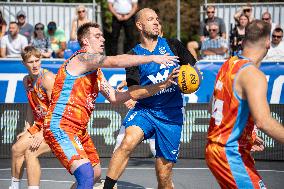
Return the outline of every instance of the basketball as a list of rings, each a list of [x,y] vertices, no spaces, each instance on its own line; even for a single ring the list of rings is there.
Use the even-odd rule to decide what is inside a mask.
[[[202,78],[200,71],[197,68],[190,65],[182,65],[180,68],[180,70],[178,78],[178,85],[182,93],[189,94],[194,92],[198,90],[201,82]]]

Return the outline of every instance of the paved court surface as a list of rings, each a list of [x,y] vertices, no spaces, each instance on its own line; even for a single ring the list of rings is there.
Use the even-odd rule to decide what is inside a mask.
[[[205,160],[187,159],[180,159],[176,165],[174,171],[174,183],[176,189],[218,189],[219,187],[211,173],[208,169],[204,161]],[[126,170],[118,183],[118,189],[144,189],[157,188],[156,183],[154,165],[154,159],[150,159],[132,158]],[[75,179],[64,170],[56,159],[42,158],[41,161],[42,168],[41,189],[68,189]],[[257,161],[256,164],[259,171],[269,189],[280,189],[284,188],[284,161]],[[8,189],[10,182],[10,159],[0,159],[0,189]],[[106,170],[110,159],[102,159],[102,165],[103,169],[102,178],[105,178]],[[25,172],[21,188],[27,188]]]

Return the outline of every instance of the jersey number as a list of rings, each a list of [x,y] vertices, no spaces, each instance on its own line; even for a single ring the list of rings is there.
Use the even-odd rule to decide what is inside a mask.
[[[215,125],[219,126],[221,124],[223,116],[223,105],[224,101],[218,99],[214,100],[216,99],[213,99],[214,105],[213,103],[212,116],[215,120]]]

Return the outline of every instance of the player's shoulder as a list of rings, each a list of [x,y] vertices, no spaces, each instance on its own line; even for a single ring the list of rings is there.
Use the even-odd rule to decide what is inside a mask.
[[[260,69],[253,64],[251,64],[241,69],[239,75],[241,79],[241,81],[245,84],[250,84],[254,85],[259,84],[265,84],[266,82],[266,78],[263,72],[259,70]]]
[[[23,83],[25,88],[26,88],[28,84],[28,79],[29,81],[30,77],[29,75],[25,75],[23,78]]]
[[[43,79],[47,80],[54,79],[55,78],[55,74],[52,72],[48,70],[46,70],[43,74]]]

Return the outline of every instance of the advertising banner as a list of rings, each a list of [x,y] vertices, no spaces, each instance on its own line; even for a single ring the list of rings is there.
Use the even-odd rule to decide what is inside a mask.
[[[20,59],[0,59],[0,103],[23,103],[27,102],[22,80],[27,73],[27,72]],[[283,90],[284,76],[284,62],[263,62],[260,69],[263,71],[266,76],[268,83],[268,88],[267,99],[270,104],[284,104],[284,94]],[[217,61],[211,62],[205,61],[201,61],[197,63],[197,67],[203,72],[203,80],[200,88],[195,94],[185,95],[185,99],[187,103],[206,103],[210,100],[212,93],[216,76],[219,69],[223,62],[224,61]],[[125,70],[116,68],[108,68],[103,70],[104,74],[107,79],[112,86],[115,87],[123,80],[125,79]],[[56,73],[58,69],[63,62],[63,60],[59,59],[47,59],[42,61],[42,67],[50,70]],[[103,96],[99,95],[96,102],[102,103],[107,102]]]

